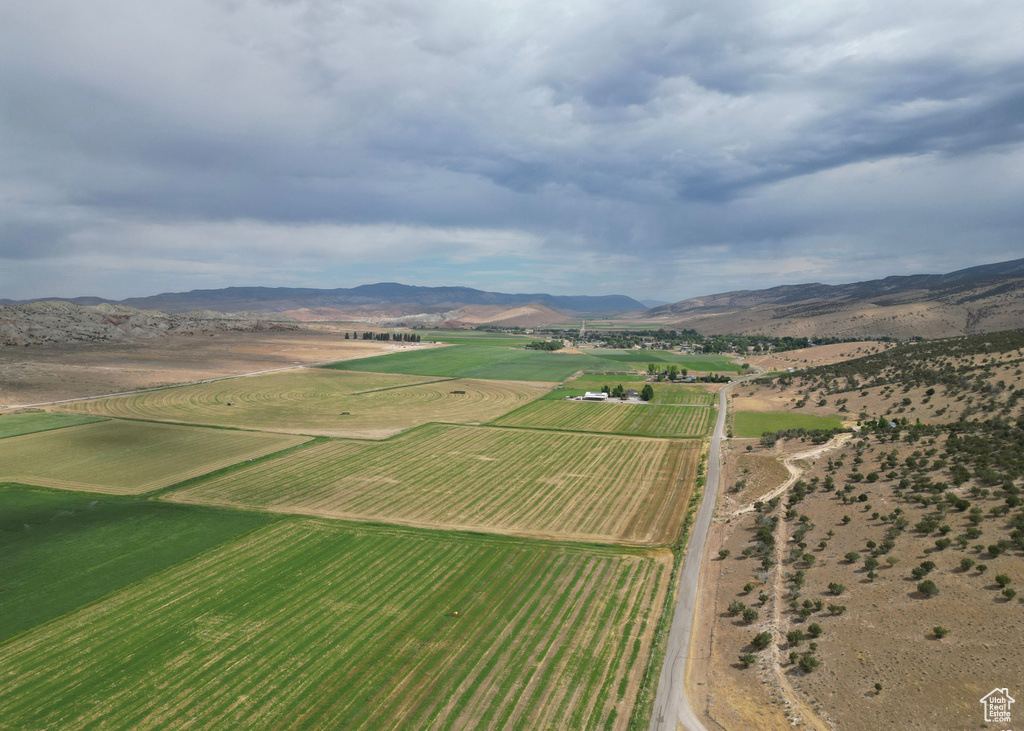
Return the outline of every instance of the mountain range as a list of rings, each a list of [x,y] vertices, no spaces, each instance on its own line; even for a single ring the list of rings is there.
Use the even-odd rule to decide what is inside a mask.
[[[1024,258],[1010,261],[967,268],[947,274],[899,276],[840,285],[813,283],[782,286],[758,290],[744,290],[693,298],[635,313],[635,317],[649,322],[653,326],[671,325],[707,333],[760,333],[772,335],[802,335],[825,334],[850,337],[890,336],[895,337],[941,337],[1018,328],[1024,323]]]
[[[383,326],[471,327],[482,324],[541,327],[589,317],[620,320],[624,324],[693,329],[710,335],[731,333],[803,336],[828,335],[853,338],[890,337],[942,337],[1017,328],[1024,322],[1024,259],[966,268],[948,274],[899,276],[839,285],[811,283],[720,293],[647,308],[643,302],[623,295],[591,296],[561,296],[539,293],[508,294],[455,286],[428,287],[383,283],[333,289],[249,287],[197,290],[112,301],[96,297],[82,297],[58,300],[86,306],[110,305],[175,314],[196,312],[243,313],[302,321],[351,321]],[[0,305],[27,304],[1,299]]]
[[[540,305],[565,314],[611,315],[645,308],[641,302],[622,295],[594,296],[556,296],[542,293],[526,294],[507,294],[454,286],[424,287],[393,283],[378,283],[349,288],[327,289],[268,287],[235,287],[164,294],[113,301],[95,297],[58,298],[81,305],[118,304],[139,309],[176,313],[198,310],[229,312],[279,313],[318,309],[363,312],[386,310],[393,316],[443,313],[470,305],[517,307],[525,305]],[[0,304],[25,304],[21,302],[0,300]]]

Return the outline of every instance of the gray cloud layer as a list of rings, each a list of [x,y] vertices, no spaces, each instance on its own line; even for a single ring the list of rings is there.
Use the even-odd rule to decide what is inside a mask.
[[[1024,7],[1018,2],[764,2],[617,3],[186,0],[162,4],[41,0],[0,7],[0,96],[0,296],[152,294],[155,290],[256,283],[344,286],[389,278],[421,284],[459,283],[498,289],[554,287],[566,292],[618,292],[666,299],[795,281],[847,281],[894,273],[942,271],[1021,255],[1024,129]]]

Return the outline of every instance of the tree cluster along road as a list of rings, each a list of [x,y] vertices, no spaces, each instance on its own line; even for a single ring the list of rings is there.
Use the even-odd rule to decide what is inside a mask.
[[[696,610],[701,565],[708,533],[720,485],[720,446],[725,431],[728,392],[738,381],[726,386],[719,391],[719,409],[709,451],[707,477],[704,493],[688,543],[680,576],[676,605],[667,645],[665,659],[657,691],[650,729],[654,731],[676,731],[680,726],[691,731],[706,731],[705,727],[692,709],[686,696],[685,677]],[[756,377],[761,373],[755,373],[749,377]]]

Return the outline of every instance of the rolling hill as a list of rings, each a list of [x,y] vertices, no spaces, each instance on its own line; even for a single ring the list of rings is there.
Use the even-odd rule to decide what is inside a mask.
[[[745,290],[689,299],[647,310],[637,316],[653,326],[673,325],[708,333],[736,333],[801,336],[828,334],[843,337],[942,337],[1002,330],[1018,326],[1024,319],[1024,258],[1012,261],[974,267],[940,275],[893,276],[882,279],[838,285],[815,283],[782,286],[760,290]]]

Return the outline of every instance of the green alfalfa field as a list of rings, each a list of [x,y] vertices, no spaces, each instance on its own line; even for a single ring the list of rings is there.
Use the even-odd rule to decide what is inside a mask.
[[[741,370],[727,358],[720,356],[679,355],[663,351],[644,351],[594,350],[571,352],[551,352],[493,345],[460,344],[423,349],[336,363],[326,367],[331,369],[466,378],[559,382],[580,371],[611,371],[646,370],[648,363],[658,363],[667,368],[671,365],[696,371],[733,372]]]
[[[109,495],[50,490],[12,485],[0,486],[0,618],[0,642],[176,564],[250,530],[267,524],[273,517],[258,513],[197,508]]]
[[[352,527],[289,518],[133,584],[89,606],[5,642],[0,657],[2,723],[10,728],[483,729],[626,729],[637,697],[671,570],[671,554],[376,527]]]
[[[759,437],[766,432],[771,433],[781,430],[796,429],[800,428],[809,430],[842,428],[842,423],[839,418],[781,412],[764,412],[740,411],[733,415],[733,432],[736,437]]]
[[[102,420],[99,416],[80,415],[49,413],[40,411],[0,414],[0,439],[80,425]]]
[[[64,489],[115,494],[137,494],[160,488],[240,462],[283,450],[309,441],[308,437],[160,424],[137,421],[109,420],[7,438],[2,441],[3,457],[0,461],[0,482],[12,482]]]

